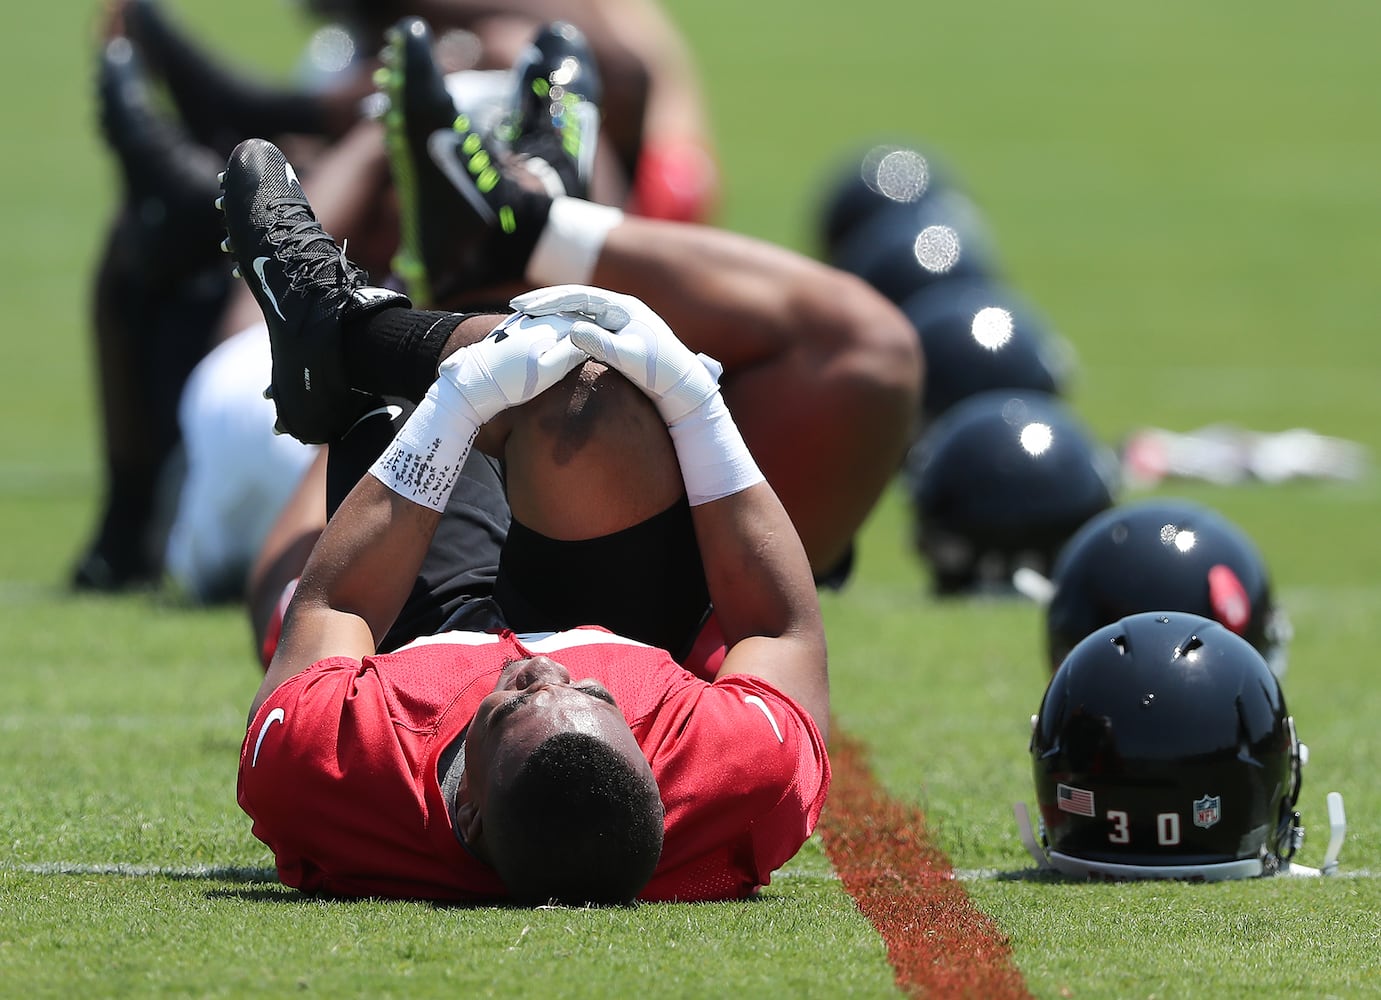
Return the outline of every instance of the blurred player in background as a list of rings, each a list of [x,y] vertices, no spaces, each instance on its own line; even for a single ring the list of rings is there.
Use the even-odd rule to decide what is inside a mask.
[[[188,34],[157,0],[116,0],[107,9],[99,79],[102,130],[119,166],[124,191],[97,270],[93,291],[93,319],[105,464],[105,491],[99,523],[73,571],[72,583],[81,589],[114,590],[157,583],[164,571],[164,549],[179,482],[177,410],[188,374],[215,344],[244,327],[243,316],[225,317],[229,286],[224,261],[218,259],[219,226],[211,203],[226,152],[247,135],[272,135],[295,150],[294,160],[305,168],[352,130],[369,108],[374,60],[384,29],[413,5],[403,3],[327,2],[308,5],[311,12],[335,22],[312,39],[297,86],[272,85],[230,66]],[[600,196],[642,212],[678,218],[704,218],[712,214],[718,189],[715,159],[692,61],[673,26],[655,5],[634,1],[494,6],[441,0],[421,4],[452,32],[446,50],[454,69],[506,70],[526,52],[539,25],[563,15],[585,28],[603,80],[602,123],[613,153]],[[195,600],[234,596],[234,583],[183,579],[183,587]],[[195,559],[220,559],[214,549],[182,554],[184,568]],[[165,89],[176,116],[164,113],[154,87]],[[359,230],[351,230],[363,256],[370,257]],[[376,203],[372,227],[388,226]]]

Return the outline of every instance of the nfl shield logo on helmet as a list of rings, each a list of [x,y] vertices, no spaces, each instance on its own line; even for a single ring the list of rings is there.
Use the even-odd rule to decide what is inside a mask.
[[[1221,819],[1221,796],[1207,796],[1194,800],[1193,806],[1194,810],[1194,823],[1196,827],[1209,828],[1216,824]]]

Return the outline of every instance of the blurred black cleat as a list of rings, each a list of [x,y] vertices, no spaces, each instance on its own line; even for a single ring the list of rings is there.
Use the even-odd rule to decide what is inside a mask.
[[[586,198],[598,142],[602,85],[594,55],[584,35],[569,22],[555,21],[540,29],[513,69],[518,80],[514,115],[506,130],[511,147],[522,158],[535,160],[534,171],[542,174],[543,165],[555,172],[558,184],[545,181],[549,193]]]
[[[98,104],[102,133],[119,163],[126,194],[138,226],[141,255],[150,267],[184,269],[214,260],[220,219],[214,205],[221,160],[210,150],[197,144],[178,124],[160,113],[138,54],[128,39],[116,36],[101,49],[98,78]]]
[[[394,265],[420,307],[436,306],[461,289],[488,286],[520,278],[550,210],[550,195],[527,188],[505,174],[492,144],[475,128],[469,117],[457,111],[435,60],[430,29],[420,18],[405,18],[389,30],[378,81],[390,99],[385,121],[390,160],[400,204],[401,241]]]

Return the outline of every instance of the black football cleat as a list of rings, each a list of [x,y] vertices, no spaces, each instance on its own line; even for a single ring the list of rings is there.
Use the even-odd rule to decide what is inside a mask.
[[[491,144],[455,106],[435,61],[431,31],[424,20],[406,17],[388,31],[377,80],[390,101],[384,117],[391,169],[400,204],[400,247],[393,264],[420,307],[435,307],[462,289],[490,286],[520,278],[550,210],[550,196],[527,188],[505,174]]]
[[[221,206],[225,214],[227,238],[222,248],[235,257],[237,274],[247,282],[264,314],[270,335],[273,381],[267,394],[276,401],[278,429],[310,444],[326,443],[351,426],[376,397],[352,389],[346,375],[339,333],[341,322],[392,306],[410,306],[408,298],[394,291],[370,286],[368,273],[350,261],[317,221],[293,169],[279,149],[264,139],[247,139],[234,148],[222,178]]]

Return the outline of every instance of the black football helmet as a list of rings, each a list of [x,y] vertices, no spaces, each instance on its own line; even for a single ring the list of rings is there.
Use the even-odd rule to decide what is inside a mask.
[[[818,239],[824,257],[829,258],[850,233],[872,219],[875,214],[911,205],[947,186],[946,173],[931,153],[908,141],[880,141],[860,154],[850,156],[825,186],[818,219]]]
[[[1023,568],[1047,575],[1058,550],[1085,521],[1113,504],[1117,466],[1110,449],[1098,444],[1071,411],[1055,397],[1033,392],[989,391],[961,400],[932,424],[908,454],[903,468],[913,508],[916,546],[931,568],[935,592],[942,595],[989,590],[1011,591],[1013,574]]]
[[[836,267],[861,277],[894,303],[901,303],[917,291],[936,282],[992,276],[997,272],[992,241],[978,208],[968,196],[951,188],[921,199],[911,205],[875,212],[870,219],[851,230],[828,259]]]
[[[1215,511],[1185,500],[1149,499],[1112,508],[1089,521],[1069,541],[1055,561],[1051,582],[1054,588],[1046,611],[1047,651],[1052,672],[1084,636],[1127,615],[1152,610],[1189,612],[1216,620],[1243,637],[1264,656],[1276,676],[1283,676],[1291,628],[1283,611],[1274,604],[1267,567],[1256,546],[1242,530]]]
[[[998,389],[1030,390],[1060,396],[1068,384],[1075,362],[1072,348],[1025,299],[1000,281],[957,280],[932,283],[907,298],[900,306],[919,334],[925,365],[920,417],[926,425],[960,400],[984,391]]]
[[[1118,879],[1162,878],[1212,881],[1274,873],[1293,856],[1303,837],[1296,807],[1303,754],[1278,681],[1258,652],[1246,641],[1215,621],[1183,612],[1148,612],[1133,615],[1095,631],[1078,643],[1051,679],[1034,722],[1030,748],[1044,847],[1053,868],[1078,877]]]

